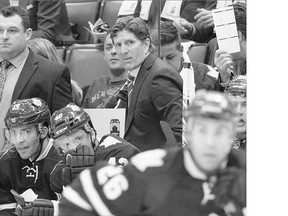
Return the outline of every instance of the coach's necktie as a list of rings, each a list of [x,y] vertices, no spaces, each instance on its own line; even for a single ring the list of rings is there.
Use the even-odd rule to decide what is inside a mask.
[[[120,90],[117,96],[117,104],[115,108],[128,108],[130,103],[130,99],[133,88],[133,82],[135,78],[129,74],[128,75],[127,79],[125,83]]]
[[[135,77],[130,75],[129,73],[128,75],[127,81],[128,83],[127,87],[128,95],[128,109],[130,105],[131,94],[133,89],[133,84]]]
[[[4,91],[5,82],[7,77],[8,69],[12,64],[7,60],[3,60],[0,65],[0,102],[2,98],[3,89]]]

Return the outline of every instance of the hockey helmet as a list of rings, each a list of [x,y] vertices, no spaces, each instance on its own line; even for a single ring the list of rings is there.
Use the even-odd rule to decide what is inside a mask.
[[[230,82],[228,87],[225,89],[225,93],[228,93],[228,95],[233,96],[239,98],[246,98],[247,92],[246,94],[247,84],[247,76],[245,75],[241,75],[234,77]]]
[[[51,117],[51,135],[53,139],[55,139],[65,134],[69,134],[74,132],[82,128],[88,133],[94,130],[90,117],[84,110],[73,103],[69,103],[66,107],[61,108],[61,109],[54,112]]]
[[[27,99],[17,100],[12,103],[8,111],[4,120],[7,128],[23,126],[24,125],[28,125],[35,124],[44,123],[46,122],[49,126],[50,122],[50,118],[51,116],[48,105],[47,106],[46,102],[39,98],[29,98],[31,99]]]
[[[191,104],[186,111],[184,115],[187,121],[189,117],[193,116],[197,116],[213,118],[220,119],[229,120],[233,120],[236,115],[236,108],[234,104],[229,97],[225,94],[220,92],[214,91],[198,90],[196,93],[195,97]]]

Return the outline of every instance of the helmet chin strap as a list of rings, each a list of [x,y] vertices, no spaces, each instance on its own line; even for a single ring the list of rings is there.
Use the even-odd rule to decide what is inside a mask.
[[[35,159],[32,161],[30,162],[34,163],[39,157],[42,151],[44,141],[46,138],[47,137],[41,138],[41,135],[43,126],[38,125],[38,128],[37,129],[39,134],[37,135],[40,137],[38,137],[34,140],[39,139],[40,146],[40,150],[39,150],[37,155]]]
[[[45,139],[46,138],[42,139],[39,135],[38,139],[39,137],[40,148],[37,154],[37,155],[34,160],[30,161],[33,163],[38,159],[41,153],[43,147],[43,143]],[[37,139],[36,137],[35,141]]]

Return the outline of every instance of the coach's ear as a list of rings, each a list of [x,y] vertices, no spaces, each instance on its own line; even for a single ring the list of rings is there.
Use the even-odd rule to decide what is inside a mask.
[[[26,37],[26,41],[30,40],[32,38],[32,34],[33,32],[31,28],[29,28],[25,31]]]

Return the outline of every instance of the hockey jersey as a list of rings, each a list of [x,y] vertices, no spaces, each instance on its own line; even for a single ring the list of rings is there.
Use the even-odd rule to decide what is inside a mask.
[[[129,143],[125,140],[115,135],[109,134],[102,137],[98,146],[94,149],[95,155],[95,163],[101,161],[105,161],[107,164],[107,162],[112,165],[121,165],[123,166],[127,164],[129,159],[133,156],[140,152],[138,148]],[[51,175],[51,186],[56,193],[61,193],[63,189],[62,176],[62,170],[65,166],[64,160],[61,160],[56,166]]]
[[[56,164],[61,160],[63,156],[59,153],[53,145],[53,141],[54,140],[50,139],[46,148],[41,154],[35,162],[32,162],[28,159],[25,160],[21,158],[17,151],[15,147],[12,147],[5,152],[0,159],[0,211],[7,208],[16,208],[16,203],[14,197],[10,191],[11,189],[15,189],[14,190],[25,198],[25,201],[32,201],[37,198],[40,198],[53,200],[57,200],[57,194],[51,189],[50,184],[50,174]]]
[[[129,215],[182,216],[209,216],[226,215],[223,209],[215,206],[212,200],[216,197],[212,194],[206,179],[193,177],[186,169],[184,155],[188,153],[188,150],[174,149],[169,150],[159,149],[144,152],[132,157],[128,165],[123,167],[107,166],[103,164],[99,164],[95,167],[83,171],[71,185],[64,189],[59,205],[59,216],[70,215]]]

